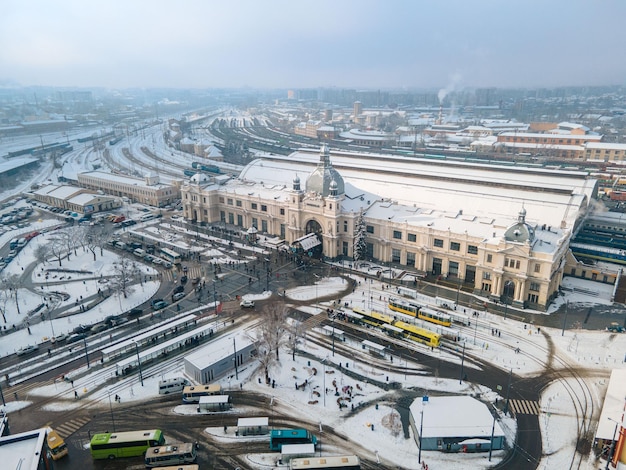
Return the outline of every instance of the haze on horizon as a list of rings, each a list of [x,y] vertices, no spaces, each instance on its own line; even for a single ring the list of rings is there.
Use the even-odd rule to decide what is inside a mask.
[[[132,87],[155,88],[281,88],[336,87],[378,88],[548,87],[587,85],[621,85],[626,83],[626,66],[621,49],[626,42],[626,2],[615,0],[592,2],[580,0],[508,0],[454,0],[438,2],[363,0],[317,0],[313,2],[238,0],[230,2],[207,0],[184,0],[176,3],[163,0],[92,1],[76,0],[4,0],[0,22],[0,85],[127,88]]]

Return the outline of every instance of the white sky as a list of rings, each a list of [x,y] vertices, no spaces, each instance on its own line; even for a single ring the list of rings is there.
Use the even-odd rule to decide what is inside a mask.
[[[626,14],[626,4],[619,0],[592,3],[581,0],[514,0],[503,2],[494,0],[433,2],[356,0],[307,2],[238,0],[230,2],[187,0],[174,4],[164,0],[86,2],[79,0],[5,0],[0,17],[0,85],[3,81],[29,85],[132,87],[309,87],[326,86],[379,88],[396,87],[432,87],[448,91],[465,86],[537,86],[621,84],[626,76],[626,63],[615,59],[626,39],[621,23]]]

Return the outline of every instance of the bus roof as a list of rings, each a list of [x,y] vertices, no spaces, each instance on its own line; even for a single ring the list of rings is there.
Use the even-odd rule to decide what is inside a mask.
[[[167,445],[163,446],[151,447],[147,449],[145,457],[147,458],[152,457],[158,455],[169,455],[175,453],[191,453],[193,450],[194,444],[190,443],[178,443],[180,444]]]
[[[146,430],[132,431],[109,433],[99,433],[92,436],[91,444],[102,444],[112,442],[120,442],[144,440],[153,439],[157,439],[162,434],[161,430],[155,429],[151,430]]]
[[[186,386],[183,390],[183,394],[188,393],[197,393],[204,392],[213,393],[221,391],[221,386],[218,384],[212,384],[208,385],[200,385]]]
[[[52,450],[64,444],[64,441],[60,436],[55,430],[50,429],[47,433],[47,441],[48,447]]]
[[[270,437],[305,437],[308,435],[308,431],[305,429],[276,429],[270,431]]]

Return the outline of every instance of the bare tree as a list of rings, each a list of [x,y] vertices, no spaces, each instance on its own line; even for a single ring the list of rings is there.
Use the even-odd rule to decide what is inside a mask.
[[[51,249],[49,243],[40,243],[35,249],[33,254],[38,263],[45,264],[48,260],[51,254]]]
[[[0,280],[0,284],[3,290],[9,292],[9,295],[13,297],[16,305],[17,314],[21,314],[18,298],[18,291],[22,284],[19,275],[13,274]]]
[[[92,226],[88,226],[88,231],[86,238],[86,245],[88,249],[92,252],[95,262],[96,256],[95,250],[99,248],[100,252],[100,256],[103,256],[103,252],[105,244],[109,239],[111,234],[111,230],[109,225],[96,224]]]
[[[285,340],[285,336],[288,331],[287,323],[287,319],[289,311],[288,308],[281,304],[270,304],[262,311],[263,321],[260,327],[260,331],[261,335],[260,340],[262,345],[266,348],[268,355],[275,353],[275,359],[279,362],[279,350]]]
[[[298,345],[305,336],[306,331],[303,327],[301,321],[294,321],[289,327],[288,346],[290,351],[292,355],[292,360],[295,361],[295,354],[297,350]]]
[[[50,251],[50,253],[57,261],[60,268],[62,265],[62,261],[66,254],[67,254],[69,260],[68,245],[69,247],[70,243],[68,239],[70,235],[63,231],[56,231],[54,235],[48,238],[49,242],[48,244]]]
[[[5,324],[7,323],[6,316],[5,317],[6,307],[7,303],[10,298],[10,294],[8,290],[6,290],[2,289],[1,291],[0,289],[0,314],[1,314]]]
[[[112,279],[112,285],[117,291],[122,292],[125,299],[131,291],[130,288],[134,280],[140,276],[140,272],[139,268],[135,262],[125,257],[120,257],[114,264],[114,271],[115,275]]]

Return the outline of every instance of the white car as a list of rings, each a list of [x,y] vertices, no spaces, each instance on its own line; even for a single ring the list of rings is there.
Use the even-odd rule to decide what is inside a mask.
[[[22,356],[38,350],[38,346],[34,345],[30,345],[22,347],[16,353],[17,356]]]
[[[241,301],[240,306],[240,307],[245,308],[254,308],[255,304],[255,301],[245,299]]]

